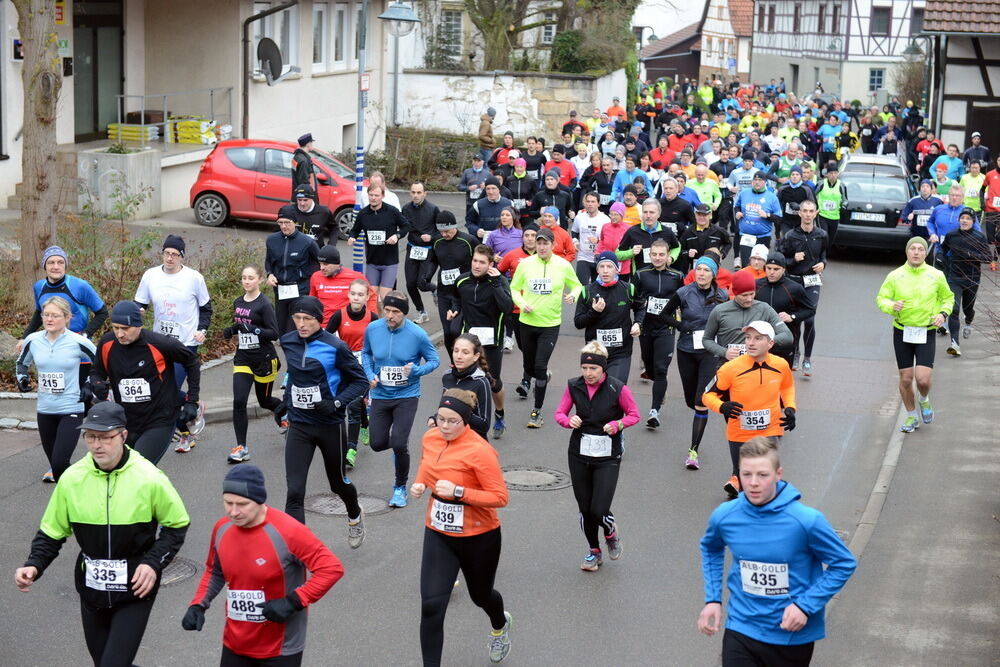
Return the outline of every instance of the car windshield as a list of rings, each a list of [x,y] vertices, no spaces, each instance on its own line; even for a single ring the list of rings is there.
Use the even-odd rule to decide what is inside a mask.
[[[911,197],[907,180],[901,177],[887,177],[883,173],[873,174],[870,170],[867,174],[863,174],[851,172],[844,175],[843,180],[846,186],[848,199],[851,204],[869,203],[875,206],[885,206],[897,208],[902,208]]]
[[[353,179],[355,175],[353,171],[336,160],[330,155],[315,148],[312,152],[313,156],[317,158],[338,176],[345,179]]]

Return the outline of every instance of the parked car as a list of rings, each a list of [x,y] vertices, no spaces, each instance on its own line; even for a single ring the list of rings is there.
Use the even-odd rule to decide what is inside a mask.
[[[900,213],[906,204],[916,193],[913,183],[897,165],[894,172],[882,163],[869,162],[863,167],[863,161],[859,159],[841,173],[840,179],[846,186],[849,207],[842,211],[840,223],[835,242],[837,246],[890,249],[901,250],[910,233],[909,224],[900,224]],[[893,159],[876,156],[864,156],[868,158]]]
[[[849,172],[857,172],[868,174],[874,171],[877,175],[910,177],[909,171],[902,156],[881,155],[864,153],[850,153],[844,157],[839,168],[842,175]]]
[[[198,177],[190,191],[190,202],[197,221],[203,225],[215,227],[232,218],[255,220],[276,220],[279,209],[292,200],[291,161],[297,144],[283,141],[235,139],[219,142],[202,163]],[[334,214],[340,234],[344,238],[354,222],[355,172],[324,151],[314,149],[312,153],[318,188],[319,203],[329,208]]]

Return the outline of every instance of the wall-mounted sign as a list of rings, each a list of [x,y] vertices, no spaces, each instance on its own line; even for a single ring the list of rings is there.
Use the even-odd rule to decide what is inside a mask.
[[[58,53],[59,57],[66,58],[72,56],[68,39],[59,39],[58,42]]]
[[[56,0],[54,8],[55,25],[66,25],[66,4],[64,0]]]
[[[20,39],[12,39],[12,60],[20,62],[24,60],[24,45]]]

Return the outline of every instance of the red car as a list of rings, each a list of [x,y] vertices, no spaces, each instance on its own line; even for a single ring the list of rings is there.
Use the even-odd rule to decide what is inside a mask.
[[[203,225],[215,227],[232,218],[276,221],[278,210],[292,200],[291,169],[292,155],[297,146],[291,142],[264,140],[234,139],[219,142],[203,162],[197,179],[190,191],[190,201],[197,221]],[[342,239],[353,225],[355,193],[355,172],[324,151],[314,150],[312,154],[318,187],[319,202],[334,213]]]

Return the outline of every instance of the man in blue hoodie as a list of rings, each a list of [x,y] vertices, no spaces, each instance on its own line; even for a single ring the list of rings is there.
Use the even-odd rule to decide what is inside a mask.
[[[728,579],[730,598],[722,649],[722,667],[751,664],[806,666],[811,660],[815,642],[825,636],[824,606],[841,590],[855,570],[857,561],[821,512],[799,502],[801,494],[783,479],[775,440],[757,436],[741,446],[739,463],[742,491],[736,500],[721,505],[712,514],[701,542],[705,605],[698,618],[699,631],[711,637],[720,628],[722,613],[722,581],[725,548],[729,546],[733,562]]]

